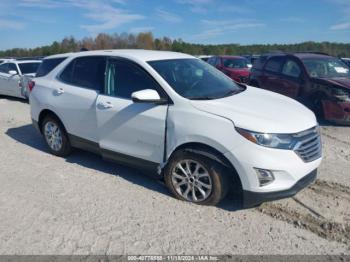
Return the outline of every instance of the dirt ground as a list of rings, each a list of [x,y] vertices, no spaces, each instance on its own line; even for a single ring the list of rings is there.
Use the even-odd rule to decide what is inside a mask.
[[[170,196],[162,184],[149,177],[142,175],[135,170],[104,161],[98,156],[77,150],[67,158],[58,158],[49,154],[40,136],[31,125],[28,103],[0,96],[0,254],[194,254],[350,254],[350,127],[322,126],[323,152],[324,156],[317,182],[292,198],[263,204],[257,208],[242,210],[231,195],[218,207],[203,207],[179,201]]]

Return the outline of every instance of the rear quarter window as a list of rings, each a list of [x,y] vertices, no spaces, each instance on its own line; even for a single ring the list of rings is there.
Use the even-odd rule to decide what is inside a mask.
[[[61,58],[56,58],[44,59],[43,61],[38,68],[36,75],[36,77],[42,77],[47,75],[48,74],[61,63],[68,57],[59,57]]]

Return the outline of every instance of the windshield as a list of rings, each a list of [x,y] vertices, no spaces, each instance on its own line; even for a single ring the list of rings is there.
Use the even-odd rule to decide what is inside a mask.
[[[178,94],[186,98],[195,100],[206,99],[216,99],[235,94],[243,90],[242,88],[236,84],[231,79],[221,72],[205,62],[198,59],[175,59],[173,60],[164,60],[147,62],[167,81],[167,82]]]
[[[37,62],[33,63],[19,63],[18,65],[22,74],[31,74],[36,73],[37,70],[39,65],[40,65],[40,62]]]
[[[248,68],[248,60],[244,58],[223,58],[223,63],[224,67],[228,68],[237,69]]]
[[[305,66],[310,77],[324,78],[341,77],[350,77],[350,68],[343,62],[339,59],[335,58],[306,58],[302,60]]]

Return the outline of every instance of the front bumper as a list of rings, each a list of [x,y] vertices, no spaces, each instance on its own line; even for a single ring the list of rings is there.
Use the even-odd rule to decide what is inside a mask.
[[[322,102],[323,106],[324,116],[326,120],[339,124],[350,125],[350,102],[339,102],[328,100],[323,100]]]
[[[252,207],[256,206],[264,202],[281,199],[293,196],[316,180],[317,174],[317,169],[315,169],[315,170],[308,174],[302,178],[293,186],[289,189],[280,191],[272,192],[267,192],[263,193],[259,192],[255,192],[243,190],[243,205],[245,208]]]

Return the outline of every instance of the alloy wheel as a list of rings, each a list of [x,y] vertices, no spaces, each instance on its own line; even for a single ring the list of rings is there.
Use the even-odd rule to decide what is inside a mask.
[[[171,181],[176,191],[180,196],[189,201],[194,202],[200,202],[206,200],[210,195],[212,191],[212,181],[208,171],[205,167],[198,162],[190,159],[186,159],[178,162],[174,167],[171,174]]]
[[[56,151],[60,151],[62,147],[63,143],[61,132],[59,128],[56,123],[50,121],[46,123],[44,129],[45,138],[48,144],[52,150]]]

